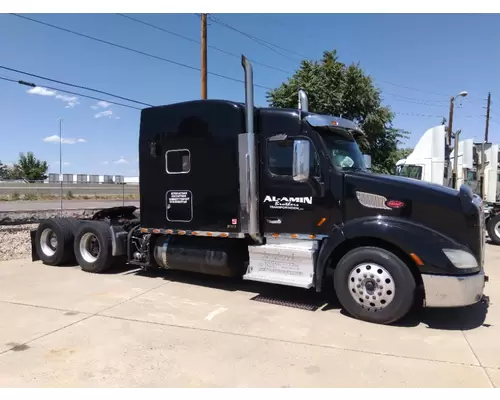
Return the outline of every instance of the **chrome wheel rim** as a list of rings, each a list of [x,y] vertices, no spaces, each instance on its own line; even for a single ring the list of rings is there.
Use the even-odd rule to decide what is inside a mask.
[[[96,261],[100,254],[101,249],[99,241],[95,234],[90,232],[86,232],[82,237],[80,241],[79,247],[80,253],[82,257],[85,261],[89,263],[93,263]]]
[[[395,294],[395,283],[393,278],[389,272],[383,267],[374,263],[364,263],[358,265],[351,270],[348,278],[349,292],[358,305],[365,309],[375,312],[382,310],[388,306],[393,301]]]
[[[46,256],[51,257],[54,255],[57,249],[58,242],[57,237],[53,231],[49,228],[47,228],[42,231],[40,238],[40,246],[42,251]]]
[[[495,224],[494,231],[494,232],[498,239],[500,239],[500,221],[499,221]]]

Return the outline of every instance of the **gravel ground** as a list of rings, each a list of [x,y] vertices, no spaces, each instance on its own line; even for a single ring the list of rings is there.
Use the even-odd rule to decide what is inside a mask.
[[[18,259],[31,258],[31,249],[30,230],[37,228],[39,221],[48,218],[60,216],[58,211],[41,211],[39,212],[13,213],[5,212],[0,212],[0,261],[4,261]],[[89,218],[96,210],[69,210],[64,213],[63,217],[85,218]]]
[[[16,259],[31,258],[31,250],[30,235],[29,231],[37,228],[38,224],[24,224],[26,225],[4,226],[0,226],[0,261],[3,261]]]
[[[41,210],[37,212],[30,211],[13,213],[0,211],[0,261],[4,261],[27,258],[31,258],[31,249],[30,230],[36,229],[40,221],[44,219],[61,216],[59,211],[45,211]],[[84,209],[80,210],[64,210],[63,217],[86,219],[90,218],[98,209]],[[138,209],[134,214],[139,218],[140,214]]]

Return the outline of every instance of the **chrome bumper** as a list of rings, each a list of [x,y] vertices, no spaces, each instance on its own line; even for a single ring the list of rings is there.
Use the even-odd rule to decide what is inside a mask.
[[[422,274],[425,293],[425,307],[460,307],[470,305],[476,303],[481,300],[483,293],[486,280],[484,270],[476,274],[462,277],[452,276]]]

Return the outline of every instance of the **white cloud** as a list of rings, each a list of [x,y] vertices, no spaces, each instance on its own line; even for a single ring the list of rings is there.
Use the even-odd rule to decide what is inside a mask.
[[[122,155],[119,160],[115,161],[114,160],[114,164],[127,164],[129,163]]]
[[[32,94],[34,94],[44,96],[54,96],[58,93],[56,91],[50,90],[43,87],[37,87],[39,86],[35,87],[34,87],[28,90],[27,93]]]
[[[56,99],[58,99],[66,103],[65,109],[66,108],[73,108],[77,105],[80,104],[77,97],[75,96],[70,96],[57,94],[56,97]]]
[[[67,138],[63,137],[62,139],[62,143],[65,144],[85,143],[87,139],[79,138]],[[46,137],[42,140],[45,142],[52,143],[58,143],[61,141],[59,136],[57,135],[51,135],[53,136]]]
[[[100,164],[104,165],[108,165],[110,163],[108,161],[104,161]]]
[[[69,162],[64,162],[63,160],[63,166],[68,166],[72,164]],[[55,161],[54,164],[59,165],[60,163],[59,161]]]
[[[28,94],[33,94],[43,96],[48,96],[50,97],[55,96],[55,98],[62,101],[66,104],[65,108],[72,108],[81,103],[78,101],[78,97],[74,96],[70,96],[62,94],[58,94],[57,91],[38,86],[32,88],[27,91]]]
[[[98,110],[100,108],[106,108],[110,106],[111,104],[105,101],[100,101],[94,105],[90,107],[90,108],[94,110]]]
[[[112,110],[107,110],[98,113],[94,115],[95,118],[108,117],[109,117],[113,114]]]

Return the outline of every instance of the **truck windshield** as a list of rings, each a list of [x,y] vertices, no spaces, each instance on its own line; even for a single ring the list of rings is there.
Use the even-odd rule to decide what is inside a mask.
[[[420,180],[422,179],[422,168],[421,166],[413,165],[408,165],[404,164],[406,165],[401,165],[397,167],[396,171],[396,175]]]
[[[327,148],[329,154],[335,167],[345,170],[367,171],[364,158],[355,140],[351,137],[338,134],[331,131],[322,131],[319,132]]]

